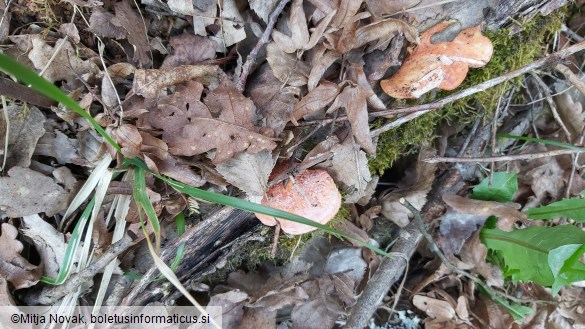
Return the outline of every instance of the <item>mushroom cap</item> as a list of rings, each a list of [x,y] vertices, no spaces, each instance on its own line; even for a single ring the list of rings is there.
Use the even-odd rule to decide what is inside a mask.
[[[292,213],[314,221],[320,224],[325,224],[334,217],[340,208],[342,199],[337,187],[332,178],[325,170],[320,169],[306,170],[294,176],[294,181],[281,182],[269,188],[262,200],[260,204]],[[313,231],[315,228],[310,226],[262,214],[256,213],[256,215],[263,224],[270,226],[276,225],[276,219],[280,224],[281,228],[285,233],[296,235]]]

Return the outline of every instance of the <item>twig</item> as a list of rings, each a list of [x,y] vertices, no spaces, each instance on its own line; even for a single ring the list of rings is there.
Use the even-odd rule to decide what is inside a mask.
[[[554,118],[561,127],[566,134],[567,140],[571,141],[571,134],[568,129],[564,123],[557,110],[556,104],[553,99],[549,88],[545,82],[536,74],[532,73],[531,75],[542,89],[546,100],[549,105],[552,114]]]
[[[403,273],[407,265],[407,261],[414,253],[422,237],[414,223],[411,223],[402,229],[400,235],[394,244],[391,250],[391,254],[398,255],[402,257],[384,258],[380,265],[369,281],[366,287],[359,297],[355,305],[352,309],[344,328],[347,329],[361,329],[367,326],[369,320],[378,307],[382,299],[386,294],[390,288],[400,277]]]
[[[557,150],[536,153],[522,154],[501,156],[481,157],[443,157],[437,156],[422,160],[429,163],[459,163],[482,162],[514,161],[515,160],[530,160],[540,158],[551,157],[561,155],[580,153],[578,151],[566,149],[561,149]]]
[[[580,42],[585,40],[584,38],[576,33],[572,30],[568,28],[565,24],[562,24],[561,27],[561,31],[563,32],[568,36],[575,41]]]
[[[328,159],[333,156],[333,152],[330,151],[319,154],[316,156],[309,159],[305,159],[302,163],[292,166],[282,173],[276,176],[268,182],[268,187],[275,185],[288,178],[290,173],[296,172],[300,172]]]
[[[8,108],[6,100],[6,98],[3,94],[1,97],[1,101],[3,109],[4,118],[5,124],[5,139],[2,164],[0,167],[0,171],[4,171],[5,168],[8,155],[8,147],[10,138],[10,119],[8,113]]]
[[[464,142],[458,154],[458,157],[463,157],[472,137],[475,136],[477,130],[483,118],[483,111],[482,111],[476,120],[470,132]]]
[[[584,95],[585,95],[585,83],[566,66],[560,63],[557,63],[554,68],[559,72],[568,80]]]
[[[252,66],[256,61],[258,54],[260,50],[269,40],[269,38],[276,23],[278,17],[285,7],[289,0],[281,0],[269,17],[269,21],[265,30],[261,37],[246,59],[246,61],[242,68],[242,71],[239,78],[236,82],[236,87],[239,91],[243,91],[245,87],[247,78],[249,73]]]
[[[477,85],[453,94],[442,99],[432,103],[397,109],[392,109],[374,112],[369,113],[371,117],[383,117],[394,116],[397,114],[411,113],[392,122],[386,124],[376,129],[372,130],[372,136],[377,136],[384,132],[399,126],[420,116],[432,110],[440,108],[450,103],[460,99],[486,90],[504,82],[520,76],[540,67],[553,64],[575,53],[585,49],[585,40],[576,44],[549,55],[539,60],[498,77],[486,81]]]

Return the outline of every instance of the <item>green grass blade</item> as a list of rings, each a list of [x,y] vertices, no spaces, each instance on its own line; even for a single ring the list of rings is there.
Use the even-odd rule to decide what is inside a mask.
[[[498,134],[497,137],[500,138],[508,138],[525,141],[541,143],[543,144],[555,146],[572,150],[580,152],[585,152],[585,148],[580,147],[570,144],[554,141],[528,137],[520,136],[505,134]]]
[[[77,254],[78,247],[81,240],[81,236],[85,228],[87,222],[89,218],[95,202],[95,196],[89,202],[76,225],[69,239],[64,257],[63,263],[56,278],[54,279],[44,276],[41,278],[41,282],[53,285],[59,285],[65,282],[71,271],[72,266],[75,260],[74,258]]]
[[[0,53],[0,69],[6,73],[15,77],[19,80],[27,84],[32,88],[46,96],[64,105],[89,121],[96,131],[110,144],[119,152],[121,152],[121,148],[91,116],[91,115],[81,108],[76,102],[54,85],[30,69],[9,56]]]
[[[145,178],[145,171],[140,167],[135,169],[134,174],[134,181],[133,194],[137,207],[141,207],[144,211],[154,231],[157,248],[160,246],[160,224],[157,216],[152,204],[149,199],[146,191]]]
[[[177,268],[181,260],[183,259],[185,250],[185,243],[183,243],[178,246],[177,251],[175,258],[170,266],[173,272],[176,271]],[[177,236],[179,237],[185,233],[185,217],[183,213],[180,213],[176,216],[175,221],[177,228]]]

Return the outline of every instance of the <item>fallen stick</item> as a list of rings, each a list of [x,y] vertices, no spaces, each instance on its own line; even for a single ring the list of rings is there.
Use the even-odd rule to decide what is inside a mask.
[[[523,154],[501,156],[479,157],[443,157],[437,156],[422,160],[429,163],[458,163],[481,162],[513,161],[516,160],[530,160],[540,158],[558,156],[558,155],[575,154],[580,152],[578,151],[566,149],[562,149],[560,150],[556,150],[543,152]]]
[[[278,17],[286,5],[290,0],[281,0],[269,17],[269,21],[265,30],[255,46],[247,57],[245,62],[242,68],[242,71],[239,77],[235,83],[236,87],[239,91],[243,91],[245,87],[248,75],[249,75],[252,66],[256,61],[258,54],[261,49],[269,40],[269,38],[276,23]]]

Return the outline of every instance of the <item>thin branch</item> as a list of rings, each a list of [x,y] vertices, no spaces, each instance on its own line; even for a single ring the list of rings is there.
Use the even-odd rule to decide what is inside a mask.
[[[502,156],[480,157],[442,157],[436,156],[431,158],[423,159],[423,161],[430,163],[459,163],[482,162],[492,162],[522,160],[530,160],[534,159],[550,157],[562,155],[579,153],[579,151],[572,150],[566,149],[557,150],[535,153]]]
[[[539,76],[534,73],[530,74],[542,89],[546,100],[549,105],[552,114],[554,118],[561,127],[564,132],[565,132],[567,140],[570,141],[571,139],[571,134],[568,129],[564,123],[557,110],[557,106],[552,97],[550,89],[547,85]]]
[[[566,66],[560,63],[557,63],[554,68],[559,72],[569,81],[584,95],[585,95],[585,83]]]
[[[236,87],[239,91],[243,91],[245,87],[247,78],[251,68],[256,61],[258,54],[261,49],[269,40],[269,38],[276,23],[278,17],[285,7],[289,0],[281,0],[269,17],[266,29],[257,43],[248,56],[247,55],[246,61],[242,68],[242,71],[239,78],[236,82]]]

